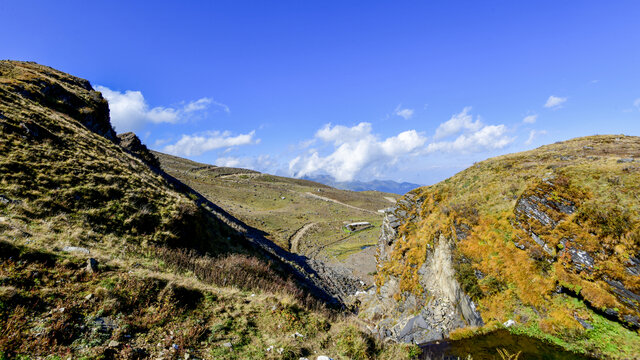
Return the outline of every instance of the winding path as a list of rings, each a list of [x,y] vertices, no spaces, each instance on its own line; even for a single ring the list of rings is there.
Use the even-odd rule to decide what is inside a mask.
[[[375,211],[357,207],[352,205],[346,204],[337,200],[322,196],[314,194],[310,192],[306,192],[305,194],[311,197],[326,201],[332,202],[346,207],[365,212],[380,215]]]
[[[291,236],[290,241],[290,252],[298,254],[299,248],[299,242],[302,237],[306,234],[306,232],[316,225],[316,223],[312,222],[304,225],[300,228]]]

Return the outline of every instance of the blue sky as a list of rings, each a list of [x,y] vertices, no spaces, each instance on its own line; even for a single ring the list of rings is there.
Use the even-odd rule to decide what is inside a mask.
[[[90,80],[110,100],[113,122],[118,132],[133,130],[152,148],[208,163],[246,167],[277,174],[299,176],[325,172],[342,180],[390,179],[430,184],[443,179],[479,160],[579,136],[610,133],[640,135],[640,1],[440,1],[180,1],[0,1],[0,8],[3,24],[0,34],[0,58],[35,61]]]

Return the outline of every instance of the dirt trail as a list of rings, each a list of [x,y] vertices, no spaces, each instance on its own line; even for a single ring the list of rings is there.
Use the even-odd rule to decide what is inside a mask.
[[[375,211],[370,210],[357,207],[352,205],[346,204],[336,200],[311,193],[312,192],[306,192],[305,194],[311,197],[319,199],[325,201],[333,202],[334,203],[347,207],[357,210],[373,214],[379,214]]]
[[[384,199],[385,199],[392,203],[396,203],[396,199],[395,199],[391,197],[384,197]]]
[[[295,232],[290,239],[290,251],[291,253],[295,253],[297,254],[299,250],[299,242],[306,233],[309,230],[317,224],[313,222],[304,225]]]

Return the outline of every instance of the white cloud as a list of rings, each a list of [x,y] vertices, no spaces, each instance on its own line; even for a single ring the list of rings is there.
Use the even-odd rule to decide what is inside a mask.
[[[529,134],[529,138],[528,139],[525,143],[526,145],[530,145],[536,137],[547,134],[547,131],[543,130],[531,130]]]
[[[448,152],[465,153],[499,149],[503,148],[512,142],[514,138],[507,136],[507,127],[504,125],[484,125],[478,117],[474,122],[473,117],[470,113],[471,107],[465,107],[462,112],[453,116],[447,121],[441,124],[436,130],[434,140],[445,138],[457,135],[455,139],[429,143],[426,149],[426,153],[439,152]]]
[[[211,131],[200,135],[183,135],[175,144],[164,146],[163,151],[170,154],[182,156],[196,156],[208,151],[223,148],[259,143],[260,139],[254,139],[255,131],[245,134],[241,134],[233,137],[229,131],[219,132],[221,131]]]
[[[466,134],[462,134],[452,141],[435,142],[428,145],[427,152],[434,152],[438,151],[445,152],[458,152],[463,153],[500,149],[510,144],[514,139],[505,135],[507,130],[506,125],[487,125],[477,131]]]
[[[523,119],[523,123],[533,124],[534,123],[537,121],[538,115],[528,115]]]
[[[192,117],[195,113],[203,111],[209,108],[212,104],[221,108],[227,113],[230,111],[226,105],[216,102],[210,98],[203,98],[190,102],[183,106],[179,107],[161,107],[161,106],[150,108],[143,95],[140,91],[127,90],[124,92],[115,91],[103,86],[96,86],[96,89],[102,93],[109,103],[111,123],[117,132],[137,131],[143,128],[145,124],[152,123],[156,124],[161,123],[178,123]]]
[[[232,157],[220,157],[215,161],[215,165],[223,167],[240,167],[240,166],[242,162],[240,158]]]
[[[214,101],[210,98],[201,98],[201,99],[194,101],[190,102],[185,106],[184,107],[184,112],[188,112],[186,113],[197,111],[204,110]]]
[[[558,107],[567,101],[567,97],[558,97],[551,95],[547,100],[544,106],[546,108],[556,108]]]
[[[634,107],[638,108],[639,111],[640,109],[640,98],[636,99],[633,103]]]
[[[256,157],[235,157],[231,156],[227,157],[220,157],[213,163],[218,166],[229,167],[237,167],[272,173],[276,171],[279,164],[272,156],[267,154],[263,155],[260,155]]]
[[[326,125],[316,132],[315,137],[326,142],[332,142],[336,145],[342,144],[348,142],[369,136],[372,131],[372,127],[370,123],[362,122],[357,125],[350,128],[342,125],[338,125],[334,126],[330,123]]]
[[[462,131],[478,131],[482,127],[482,123],[478,117],[474,123],[472,115],[468,114],[472,107],[465,107],[461,113],[452,116],[449,120],[445,122],[440,124],[435,133],[434,139],[441,139],[458,133]]]
[[[289,170],[292,175],[300,177],[317,173],[327,173],[340,181],[351,181],[359,174],[363,172],[375,173],[381,169],[390,167],[401,158],[415,154],[417,150],[425,144],[427,138],[414,130],[403,131],[397,135],[381,140],[373,134],[371,124],[363,122],[351,127],[327,124],[316,133],[315,137],[319,140],[333,145],[333,152],[326,156],[322,156],[317,150],[313,150],[304,155],[299,156],[290,161]]]
[[[513,142],[514,138],[508,136],[508,129],[504,124],[486,125],[478,118],[474,121],[470,107],[465,107],[462,112],[453,116],[437,128],[434,139],[438,140],[427,145],[427,137],[415,130],[408,130],[384,139],[374,134],[371,123],[363,122],[351,127],[327,124],[317,131],[313,140],[319,149],[310,149],[305,154],[297,156],[289,162],[289,174],[298,177],[326,173],[341,181],[350,181],[358,177],[383,175],[387,177],[402,164],[411,164],[414,156],[442,152],[463,154],[473,152],[501,149]],[[324,151],[328,145],[330,150]]]
[[[404,118],[406,120],[412,117],[414,113],[414,110],[412,109],[407,108],[401,109],[401,105],[398,105],[394,111],[395,114],[399,116]]]

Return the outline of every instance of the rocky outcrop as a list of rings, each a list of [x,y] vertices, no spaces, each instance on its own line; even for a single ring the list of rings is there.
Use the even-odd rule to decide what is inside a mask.
[[[530,249],[536,245],[543,249],[546,254],[551,257],[555,256],[555,250],[548,246],[544,238],[546,234],[552,230],[569,215],[576,211],[576,204],[571,200],[556,195],[558,191],[562,192],[563,183],[559,185],[552,179],[545,179],[541,183],[526,191],[519,198],[514,209],[517,225],[529,234],[529,238],[522,238],[515,241],[516,246],[521,249]]]
[[[397,228],[401,225],[408,222],[416,222],[420,220],[414,211],[421,207],[423,200],[411,193],[408,193],[398,200],[395,206],[382,210],[384,213],[384,217],[381,226],[381,231],[377,246],[378,248],[378,264],[386,261],[396,238]]]
[[[446,338],[451,331],[461,327],[482,325],[483,321],[472,300],[462,290],[455,277],[455,271],[453,267],[453,249],[455,245],[453,240],[441,235],[435,240],[433,249],[428,252],[426,260],[418,271],[420,285],[424,291],[420,294],[405,293],[400,300],[396,300],[400,292],[398,279],[391,277],[379,288],[360,295],[362,316],[377,323],[375,331],[381,337],[403,342],[418,344]],[[399,201],[397,206],[386,211],[378,244],[378,263],[387,261],[395,242],[398,227],[405,222],[415,222],[420,221],[416,209],[420,209],[422,200],[412,194],[408,194]]]
[[[116,134],[109,121],[109,109],[107,101],[96,91],[91,86],[89,81],[72,76],[49,67],[30,62],[8,61],[2,60],[0,64],[0,77],[12,78],[10,83],[5,84],[7,91],[0,93],[0,100],[10,103],[20,103],[20,97],[30,102],[40,104],[45,107],[72,117],[88,129],[112,141],[117,141]],[[36,125],[25,124],[32,132]]]
[[[550,178],[543,181],[526,190],[519,198],[513,211],[516,217],[515,225],[526,232],[530,237],[521,237],[515,240],[515,245],[522,250],[527,250],[536,255],[534,247],[538,245],[546,254],[546,261],[550,263],[561,260],[570,272],[580,275],[584,274],[590,281],[601,280],[610,286],[606,290],[617,299],[624,309],[624,313],[611,307],[600,309],[608,316],[632,327],[640,327],[640,295],[635,291],[626,287],[620,279],[613,279],[608,276],[597,271],[597,259],[606,257],[610,251],[602,247],[597,251],[585,249],[581,241],[576,240],[576,234],[570,234],[561,240],[556,248],[552,248],[545,239],[546,235],[553,236],[553,231],[564,221],[570,221],[569,216],[577,212],[580,208],[576,201],[568,199],[566,194],[571,193],[565,180]],[[631,255],[625,265],[625,270],[627,274],[634,276],[640,275],[640,261]],[[594,242],[598,242],[596,233],[591,233],[585,236],[592,237]]]
[[[153,168],[160,169],[160,163],[156,156],[141,142],[137,135],[132,132],[128,132],[117,135],[120,146],[127,150],[131,154],[135,156]]]

